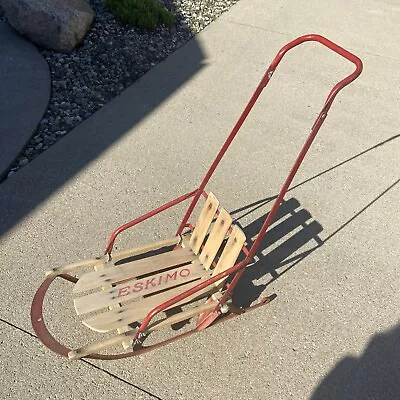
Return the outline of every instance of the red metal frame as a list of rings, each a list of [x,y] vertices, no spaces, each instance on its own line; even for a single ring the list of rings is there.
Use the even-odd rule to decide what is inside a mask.
[[[273,220],[278,209],[294,177],[325,119],[334,100],[339,91],[357,78],[362,71],[363,67],[361,60],[356,56],[320,35],[310,34],[298,38],[285,45],[278,53],[265,73],[251,98],[197,189],[165,204],[154,210],[147,213],[116,229],[111,235],[104,254],[111,257],[114,244],[118,235],[124,231],[188,199],[193,198],[177,230],[176,235],[182,234],[183,230],[188,227],[192,230],[192,226],[188,222],[191,215],[201,196],[208,197],[205,188],[216,168],[246,119],[261,93],[268,83],[285,54],[290,50],[305,42],[312,41],[320,43],[353,63],[356,67],[354,71],[335,85],[330,92],[316,120],[306,141],[298,155],[279,193],[250,250],[244,247],[245,259],[232,267],[159,305],[149,312],[135,333],[134,339],[139,342],[150,322],[155,316],[178,302],[225,277],[235,274],[233,278],[215,308],[201,318],[196,330],[200,330],[208,326],[221,314],[220,307],[228,298],[242,275],[246,266],[252,259],[262,239]],[[52,338],[44,324],[42,310],[44,296],[48,287],[54,278],[48,278],[39,289],[32,305],[31,319],[35,331],[47,347],[63,355],[67,349]],[[93,358],[121,358],[121,355],[107,356],[93,355]],[[125,357],[141,353],[141,349],[130,353],[126,353]],[[62,278],[71,280],[66,275]]]

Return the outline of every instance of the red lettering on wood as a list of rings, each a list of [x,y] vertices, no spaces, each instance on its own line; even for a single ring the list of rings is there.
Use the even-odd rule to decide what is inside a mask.
[[[179,275],[183,278],[187,277],[188,276],[189,276],[191,271],[189,269],[185,268],[179,271]]]
[[[175,271],[175,272],[171,274],[167,273],[166,276],[165,283],[167,283],[169,279],[170,278],[174,280],[176,280],[177,276],[177,271]]]
[[[144,279],[140,281],[136,281],[132,286],[126,286],[118,290],[118,297],[126,296],[134,292],[138,292],[154,287],[162,285],[163,283],[167,283],[171,280],[175,281],[178,278],[186,278],[191,274],[191,270],[188,268],[182,268],[181,270],[172,272],[159,275],[158,278],[156,277]]]
[[[125,296],[129,294],[129,290],[130,286],[125,286],[127,287],[120,288],[118,292],[118,297]]]
[[[156,278],[151,278],[153,279],[148,279],[146,282],[145,289],[147,289],[151,283],[152,288],[153,287],[157,285],[154,283],[153,283],[155,279]]]
[[[139,282],[141,281],[137,282],[133,285],[134,289],[133,290],[134,292],[138,292],[142,290],[143,290],[143,282]]]

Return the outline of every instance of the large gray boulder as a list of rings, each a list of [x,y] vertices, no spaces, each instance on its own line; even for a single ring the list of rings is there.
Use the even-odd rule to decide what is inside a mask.
[[[86,0],[0,0],[0,3],[10,24],[20,33],[41,46],[50,49],[60,52],[68,52],[73,50],[78,43],[82,42],[87,32],[91,25],[95,15],[93,11]]]

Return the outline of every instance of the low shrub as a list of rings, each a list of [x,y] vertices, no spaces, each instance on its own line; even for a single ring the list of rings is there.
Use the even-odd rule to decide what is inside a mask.
[[[106,0],[105,3],[106,7],[113,13],[117,20],[123,23],[135,26],[144,30],[154,30],[158,26],[163,24],[167,27],[171,27],[175,22],[175,16],[161,4],[159,0]]]

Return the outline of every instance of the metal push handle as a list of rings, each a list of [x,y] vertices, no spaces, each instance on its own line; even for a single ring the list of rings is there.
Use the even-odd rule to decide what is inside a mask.
[[[317,34],[308,34],[300,37],[282,47],[268,69],[259,86],[263,86],[255,98],[250,100],[251,109],[265,85],[266,86],[283,57],[288,51],[301,44],[308,41],[314,41],[318,42],[355,64],[356,68],[352,73],[340,81],[333,87],[328,96],[323,107],[313,125],[310,133],[306,141],[296,159],[277,197],[246,258],[249,261],[255,255],[256,251],[260,244],[262,239],[273,220],[278,209],[286,193],[304,158],[324,121],[331,106],[337,94],[346,86],[357,78],[361,73],[363,69],[362,61],[358,57],[327,39]],[[247,116],[248,112],[244,117],[244,120]]]
[[[347,59],[356,65],[356,70],[348,76],[335,85],[328,96],[323,109],[313,127],[312,132],[316,129],[315,135],[324,119],[335,97],[340,90],[357,78],[362,71],[362,62],[358,57],[320,35],[314,34],[308,34],[300,37],[292,41],[280,49],[278,53],[267,70],[248,103],[219,152],[203,179],[199,187],[192,192],[168,203],[116,229],[112,234],[110,238],[106,249],[105,254],[111,255],[112,249],[117,236],[122,232],[147,219],[191,197],[194,197],[182,220],[176,234],[181,234],[187,223],[194,209],[208,182],[219,163],[247,117],[262,91],[268,83],[274,72],[285,54],[291,49],[307,41],[315,41],[320,43]],[[320,121],[320,126],[316,126]]]
[[[232,130],[203,179],[176,233],[180,234],[186,225],[191,214],[213,173],[246,119],[261,93],[268,83],[285,54],[290,50],[303,43],[309,41],[313,41],[318,42],[355,64],[356,68],[355,71],[337,83],[330,92],[326,100],[322,109],[312,127],[311,131],[292,168],[280,192],[274,205],[258,235],[246,259],[250,260],[255,253],[256,249],[259,245],[262,237],[271,223],[276,212],[297,171],[323,122],[338,92],[354,80],[361,74],[363,67],[361,60],[358,57],[327,39],[317,34],[309,34],[300,37],[290,42],[281,48],[265,73],[256,89]]]
[[[335,97],[339,91],[358,77],[362,71],[362,63],[360,59],[351,53],[323,37],[319,35],[309,34],[298,38],[287,44],[280,50],[261,80],[250,100],[232,130],[202,181],[185,215],[176,234],[181,234],[185,226],[205,187],[222,158],[263,90],[271,78],[273,73],[285,54],[291,49],[302,43],[309,41],[316,41],[324,45],[352,62],[356,65],[356,70],[351,74],[336,84],[329,94],[323,107],[316,120],[306,141],[296,159],[272,207],[248,253],[244,260],[230,268],[200,283],[194,287],[170,299],[164,303],[159,305],[149,312],[136,333],[135,340],[143,333],[151,320],[159,313],[167,308],[171,307],[179,301],[195,293],[220,279],[232,274],[236,274],[231,284],[218,303],[220,305],[225,301],[240,278],[244,271],[244,267],[250,262],[260,244],[265,233],[272,222],[279,207],[290,185],[326,116],[329,109]]]
[[[327,39],[320,35],[316,34],[309,34],[300,37],[292,41],[286,45],[282,47],[277,56],[281,59],[286,52],[294,47],[307,41],[315,41],[320,43],[345,58],[351,62],[356,65],[356,70],[360,70],[357,76],[361,73],[362,69],[362,63],[360,59],[356,56],[340,46]]]

